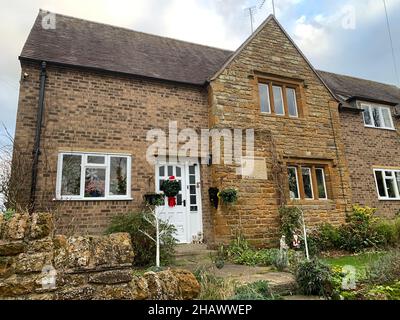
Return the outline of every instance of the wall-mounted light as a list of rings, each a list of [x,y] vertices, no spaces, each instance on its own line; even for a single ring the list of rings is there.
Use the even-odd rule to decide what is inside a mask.
[[[208,159],[208,166],[211,166],[212,164],[212,154],[209,154]]]

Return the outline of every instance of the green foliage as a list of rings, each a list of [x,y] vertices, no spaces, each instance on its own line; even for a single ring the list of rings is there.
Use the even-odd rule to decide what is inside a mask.
[[[333,294],[334,286],[332,280],[332,272],[329,266],[326,265],[317,259],[314,259],[309,261],[306,260],[300,263],[296,271],[296,280],[300,290],[303,294],[308,295],[315,295],[329,297]]]
[[[291,238],[292,240],[295,233],[300,234],[301,222],[301,210],[297,207],[291,207],[285,206],[280,208],[279,207],[279,211],[281,222],[281,233],[285,236],[287,244],[291,245]]]
[[[156,246],[155,242],[148,238],[143,232],[145,232],[155,238],[155,227],[145,218],[149,215],[145,213],[128,213],[130,214],[117,216],[113,218],[110,225],[106,231],[106,234],[122,232],[126,232],[130,234],[133,248],[135,254],[134,263],[135,266],[149,266],[155,263]],[[161,264],[166,265],[172,263],[174,255],[174,249],[176,245],[176,240],[174,237],[175,227],[164,222],[160,222],[160,230],[164,231],[161,236],[160,247],[160,258]]]
[[[378,237],[381,245],[385,247],[391,247],[398,246],[398,245],[400,241],[400,218],[397,218],[393,220],[382,220],[382,219],[376,222],[373,226],[373,228],[377,234]]]
[[[288,267],[289,263],[288,257],[287,253],[276,252],[273,264],[278,271],[283,271]]]
[[[268,281],[258,281],[241,286],[240,286],[235,289],[235,293],[231,300],[274,300],[279,299],[279,296],[273,295],[269,288]]]
[[[163,181],[160,187],[160,190],[164,192],[165,196],[170,197],[176,197],[181,189],[181,187],[180,182],[174,179],[167,179]]]
[[[238,197],[238,193],[236,189],[234,188],[228,188],[219,192],[218,195],[219,198],[222,199],[223,203],[228,204],[233,204],[237,201]]]
[[[381,285],[375,286],[369,290],[366,296],[367,299],[378,300],[400,300],[400,281],[398,281],[391,285]]]
[[[236,284],[234,281],[225,279],[221,277],[218,277],[210,273],[204,268],[200,268],[196,270],[195,269],[194,274],[200,285],[201,289],[200,294],[198,298],[200,300],[225,300],[233,295]]]
[[[221,269],[224,267],[225,263],[226,253],[223,245],[220,245],[218,248],[217,252],[215,255],[213,254],[210,255],[211,260],[215,265],[218,268],[216,269]]]
[[[240,234],[235,240],[233,240],[225,250],[225,254],[227,258],[231,261],[236,264],[254,266],[268,266],[273,264],[279,251],[278,249],[262,249],[258,250],[251,248],[246,239]]]
[[[8,209],[3,213],[4,215],[5,220],[7,220],[7,221],[11,219],[15,214],[15,210],[13,209]]]
[[[400,250],[393,250],[382,256],[375,261],[370,264],[369,268],[367,268],[367,277],[366,282],[373,284],[389,284],[394,282],[400,280]]]
[[[144,195],[144,199],[146,204],[150,206],[160,206],[164,205],[165,201],[165,198],[163,194],[153,193],[149,193]]]

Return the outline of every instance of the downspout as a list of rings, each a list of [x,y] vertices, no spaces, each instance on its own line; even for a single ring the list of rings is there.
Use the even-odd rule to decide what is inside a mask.
[[[40,148],[40,144],[42,124],[44,109],[45,84],[46,80],[46,68],[47,64],[43,61],[41,64],[40,78],[39,95],[38,109],[37,118],[35,138],[34,145],[33,153],[32,172],[31,184],[30,201],[30,213],[32,213],[35,209],[36,195],[37,181],[38,165],[39,157],[41,153]]]

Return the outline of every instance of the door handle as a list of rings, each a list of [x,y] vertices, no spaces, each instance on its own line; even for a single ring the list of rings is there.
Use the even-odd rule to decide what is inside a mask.
[[[183,206],[186,207],[186,200],[183,200]]]

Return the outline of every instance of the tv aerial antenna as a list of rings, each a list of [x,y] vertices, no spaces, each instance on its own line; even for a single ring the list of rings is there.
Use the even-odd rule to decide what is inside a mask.
[[[254,31],[254,17],[258,10],[262,9],[267,1],[268,0],[261,0],[261,2],[258,6],[254,6],[248,7],[244,9],[248,15],[250,19],[251,31],[252,34]],[[275,1],[273,0],[271,0],[272,2],[273,15],[275,16]]]

